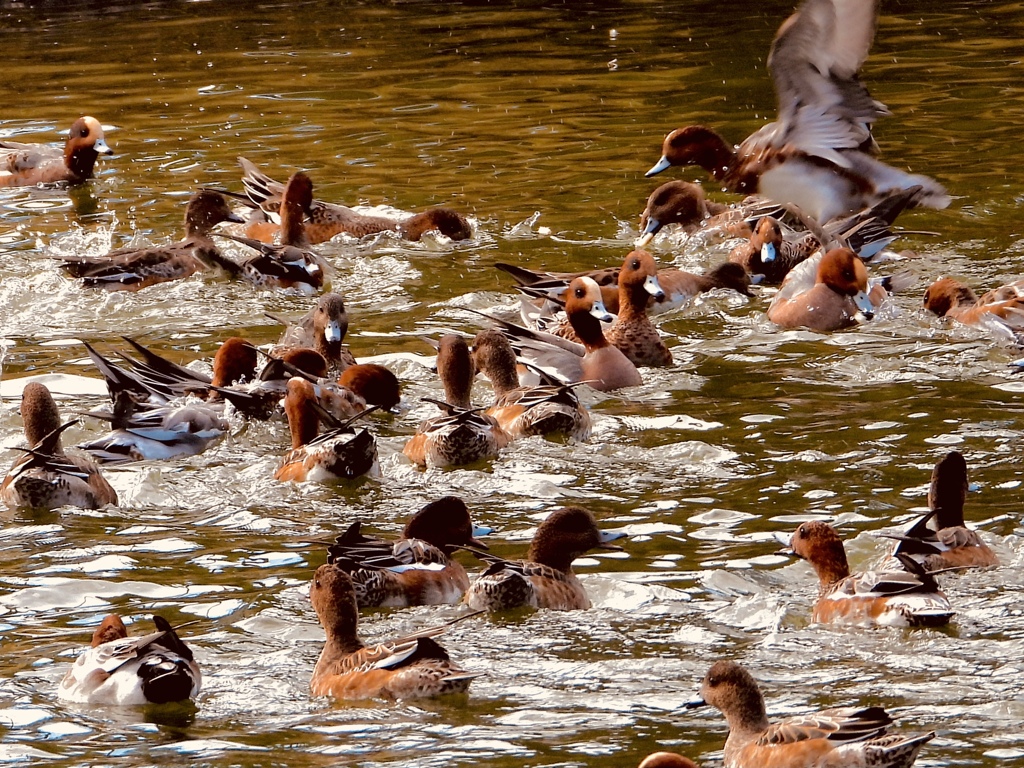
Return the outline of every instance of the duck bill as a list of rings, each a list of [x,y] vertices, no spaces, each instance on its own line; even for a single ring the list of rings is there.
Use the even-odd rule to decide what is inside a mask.
[[[696,698],[698,699],[691,700],[684,703],[684,708],[689,709],[694,709],[702,707],[707,706],[707,702],[702,698]]]
[[[340,342],[342,339],[342,335],[340,325],[337,321],[331,320],[326,326],[324,330],[324,337],[327,342]]]
[[[599,543],[598,548],[609,550],[620,551],[623,549],[621,546],[611,543],[626,536],[626,534],[621,532],[599,531]]]
[[[93,147],[97,154],[101,154],[110,156],[114,154],[113,150],[106,144],[105,139],[101,138],[94,143]]]
[[[489,546],[478,538],[491,534],[494,530],[493,528],[485,526],[473,525],[469,544],[474,547],[487,550]]]
[[[664,300],[665,294],[656,276],[654,275],[648,275],[644,282],[644,290],[656,299],[655,300],[660,301]]]
[[[643,249],[654,239],[655,233],[654,231],[647,231],[650,227],[649,223],[647,230],[646,228],[643,234],[634,241],[634,245],[635,249]]]
[[[776,246],[772,243],[764,243],[761,248],[760,253],[762,263],[771,263],[776,259],[777,255]]]
[[[645,177],[651,177],[669,168],[671,165],[670,161],[663,155],[656,164],[645,173]]]
[[[776,541],[784,546],[775,552],[778,554],[785,555],[791,557],[798,558],[799,556],[792,547],[792,538],[790,534],[777,531],[773,534]]]
[[[225,219],[226,222],[242,224],[246,224],[246,219],[239,215],[231,211]]]
[[[862,315],[865,321],[873,319],[875,308],[867,294],[863,291],[859,291],[853,298],[854,303],[858,310],[858,315]]]
[[[590,314],[602,322],[609,323],[614,320],[614,316],[607,311],[602,300],[598,300],[593,303]]]

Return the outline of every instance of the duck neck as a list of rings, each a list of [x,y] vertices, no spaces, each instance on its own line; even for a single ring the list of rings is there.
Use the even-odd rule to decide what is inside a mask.
[[[570,573],[572,561],[577,557],[576,553],[570,552],[563,546],[559,546],[558,542],[554,542],[544,539],[539,540],[535,539],[531,543],[527,556],[528,561],[548,566],[564,573]]]
[[[570,312],[569,321],[578,338],[588,350],[602,348],[610,345],[605,337],[600,321],[587,310]]]
[[[646,309],[650,295],[646,290],[643,282],[638,283],[634,282],[625,284],[620,283],[619,290],[619,321],[632,320],[646,314]]]
[[[303,220],[305,212],[301,204],[286,197],[282,201],[280,207],[281,231],[281,243],[301,248],[308,248],[310,244],[305,231]]]
[[[709,131],[709,137],[702,143],[699,151],[695,153],[694,160],[697,164],[713,175],[717,181],[722,181],[731,173],[736,160],[736,153],[725,141],[722,137],[716,133]]]
[[[763,733],[769,726],[763,696],[757,688],[734,690],[736,699],[725,713],[731,736],[735,733],[741,736]]]
[[[83,146],[73,147],[70,142],[65,146],[64,157],[66,167],[76,176],[81,179],[86,179],[91,177],[98,154],[92,146]]]
[[[319,419],[308,397],[304,393],[293,397],[290,393],[286,403],[286,414],[288,418],[293,450],[299,448],[309,443],[317,437],[319,430]]]
[[[850,575],[850,570],[842,542],[837,540],[828,544],[822,554],[827,555],[816,559],[812,564],[819,578],[821,588],[826,589]]]

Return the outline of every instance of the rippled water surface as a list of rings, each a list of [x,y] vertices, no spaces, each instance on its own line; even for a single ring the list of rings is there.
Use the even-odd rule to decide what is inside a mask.
[[[992,766],[1024,763],[1024,555],[1020,527],[1023,380],[1006,366],[1019,352],[984,332],[942,324],[919,307],[925,285],[945,273],[984,289],[1021,276],[1021,70],[1024,6],[1012,2],[886,0],[863,80],[894,114],[876,128],[886,161],[940,179],[956,198],[948,210],[907,213],[899,246],[919,255],[879,271],[909,270],[918,282],[870,325],[830,336],[776,330],[764,317],[767,299],[711,295],[659,321],[677,362],[632,391],[585,396],[595,415],[594,437],[582,446],[523,440],[484,470],[417,471],[399,453],[405,439],[432,409],[419,398],[439,391],[424,336],[479,328],[468,307],[511,314],[517,300],[495,260],[560,270],[619,264],[631,245],[665,131],[703,121],[737,142],[771,116],[775,102],[763,64],[774,31],[793,7],[789,0],[762,2],[256,3],[210,3],[0,3],[2,136],[52,142],[81,113],[100,117],[115,153],[83,189],[0,189],[0,446],[21,445],[20,378],[49,374],[68,414],[103,401],[79,339],[112,351],[128,333],[179,361],[206,360],[229,334],[272,342],[280,330],[263,312],[297,317],[311,300],[198,277],[128,295],[88,293],[59,273],[54,256],[178,238],[187,193],[202,183],[240,190],[237,155],[248,157],[279,179],[306,168],[323,199],[410,210],[444,202],[472,215],[472,241],[341,240],[322,246],[352,315],[351,346],[359,357],[382,356],[405,382],[405,411],[377,422],[384,479],[350,488],[288,486],[271,479],[288,439],[285,425],[233,423],[232,435],[200,457],[112,471],[121,506],[93,512],[2,513],[0,759],[63,765],[200,763],[205,765],[630,766],[660,747],[718,765],[726,728],[718,713],[682,710],[713,659],[740,659],[763,682],[772,716],[859,702],[885,705],[908,731],[937,731],[919,766]],[[461,700],[340,705],[308,696],[308,680],[323,637],[305,592],[326,540],[359,518],[390,534],[421,504],[448,492],[463,495],[502,556],[520,555],[536,522],[560,504],[584,504],[607,526],[630,534],[623,553],[579,560],[594,610],[469,619],[453,626],[445,644],[467,668],[487,672]],[[931,465],[952,447],[966,454],[975,487],[967,509],[1006,563],[997,570],[942,578],[959,614],[948,630],[843,631],[809,625],[815,583],[809,568],[778,556],[773,535],[815,515],[839,524],[855,567],[878,562],[886,545],[871,535],[922,510]],[[56,685],[102,615],[114,609],[145,626],[154,610],[181,624],[205,672],[197,708],[155,712],[67,706],[56,701]],[[459,615],[450,607],[366,613],[362,629],[368,640],[407,632]],[[710,246],[667,234],[651,245],[659,261],[701,271],[722,259],[730,244]],[[71,429],[71,443],[99,431],[89,424]]]

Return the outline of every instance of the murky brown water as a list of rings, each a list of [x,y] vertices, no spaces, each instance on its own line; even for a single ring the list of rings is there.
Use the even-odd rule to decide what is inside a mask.
[[[4,395],[20,377],[42,373],[94,375],[77,338],[111,348],[131,333],[181,360],[208,357],[227,334],[271,342],[279,331],[262,312],[299,316],[309,300],[196,278],[127,295],[87,293],[60,275],[53,255],[178,237],[185,195],[199,183],[240,189],[236,156],[247,156],[278,177],[307,168],[324,199],[413,209],[444,202],[471,213],[478,229],[472,242],[407,244],[389,237],[324,245],[353,316],[351,344],[358,356],[383,355],[405,382],[409,411],[378,426],[384,479],[352,489],[283,487],[270,478],[288,439],[283,424],[235,424],[231,437],[199,458],[115,470],[119,509],[44,515],[3,512],[0,618],[5,661],[0,678],[0,759],[54,764],[357,765],[632,766],[647,752],[668,747],[715,765],[726,732],[720,716],[681,710],[712,659],[741,659],[763,683],[774,715],[855,702],[884,704],[908,731],[937,730],[918,765],[997,766],[1023,761],[1024,552],[1019,537],[1023,382],[1005,367],[1018,353],[975,330],[945,326],[918,308],[923,288],[942,273],[988,288],[1020,275],[1022,167],[1020,163],[1022,3],[887,1],[863,79],[894,113],[876,131],[886,159],[945,182],[956,198],[949,210],[904,216],[905,246],[923,256],[883,271],[910,269],[919,283],[870,326],[830,336],[777,331],[764,318],[765,301],[713,296],[660,321],[678,364],[622,396],[586,395],[596,415],[593,441],[581,446],[521,441],[486,471],[418,472],[399,455],[405,438],[432,408],[418,399],[438,390],[421,337],[449,328],[472,334],[478,320],[461,308],[512,309],[510,283],[490,265],[499,260],[552,269],[617,264],[629,249],[651,182],[643,178],[668,128],[701,120],[737,142],[762,123],[775,104],[763,65],[769,42],[792,3],[638,2],[518,4],[141,3],[122,6],[0,3],[2,135],[50,141],[82,112],[101,118],[116,154],[82,190],[0,190],[0,338]],[[309,540],[329,537],[359,517],[394,532],[412,509],[447,492],[463,495],[480,521],[500,528],[491,545],[501,555],[523,552],[531,527],[556,505],[580,502],[631,536],[624,556],[582,560],[594,611],[460,622],[446,643],[467,668],[487,671],[463,701],[339,706],[309,698],[306,685],[323,636],[306,597],[306,580],[325,554]],[[777,558],[771,534],[811,515],[831,515],[841,526],[856,566],[877,560],[885,546],[870,535],[922,507],[931,464],[952,446],[966,453],[977,487],[968,508],[1007,564],[996,571],[947,578],[958,619],[948,631],[835,631],[807,624],[814,587],[809,568]],[[186,627],[207,678],[194,715],[153,719],[141,712],[63,706],[55,686],[100,616],[113,608],[138,620],[157,609]],[[363,634],[384,637],[453,617],[455,608],[368,613]],[[703,270],[726,252],[665,236],[652,248],[662,262]],[[21,444],[16,398],[0,406],[0,445]],[[100,402],[68,379],[67,412]],[[97,429],[74,428],[73,442]]]

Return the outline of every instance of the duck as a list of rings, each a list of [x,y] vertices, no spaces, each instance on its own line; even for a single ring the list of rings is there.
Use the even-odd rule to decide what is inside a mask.
[[[552,382],[542,386],[520,386],[516,370],[516,356],[508,339],[497,328],[479,331],[473,341],[472,355],[475,367],[491,381],[495,394],[494,404],[487,410],[488,415],[496,419],[503,431],[513,439],[531,436],[553,437],[562,436],[578,441],[586,441],[590,436],[592,424],[589,412],[581,403],[573,390],[576,385]]]
[[[773,217],[765,216],[759,220],[748,241],[738,245],[729,253],[729,261],[742,266],[750,276],[760,276],[759,284],[768,285],[778,285],[795,266],[810,257],[820,246],[820,242],[812,235],[807,235],[796,241],[785,240],[780,222]]]
[[[783,328],[805,327],[815,331],[826,332],[847,328],[865,320],[870,320],[887,293],[883,287],[869,288],[867,270],[862,260],[850,248],[836,248],[807,260],[788,273],[781,288],[772,300],[767,313],[769,320]]]
[[[725,716],[729,729],[724,749],[724,768],[883,768],[909,768],[915,761],[922,746],[935,737],[934,731],[912,737],[886,733],[894,719],[881,707],[845,707],[786,718],[772,723],[768,720],[763,696],[755,679],[745,668],[733,661],[721,660],[712,665],[702,680],[699,700],[687,703],[687,709],[711,705]]]
[[[194,699],[201,690],[202,675],[192,651],[179,637],[169,622],[159,614],[152,617],[157,631],[143,636],[129,637],[122,619],[116,614],[108,614],[95,630],[90,647],[80,655],[61,681],[58,690],[58,698],[71,703],[126,706],[170,703]]]
[[[980,299],[968,285],[949,277],[943,277],[931,284],[925,291],[923,302],[925,308],[941,318],[948,317],[962,324],[986,328],[1013,341],[1019,341],[1024,333],[1024,280],[1014,281],[984,294]]]
[[[605,308],[600,287],[593,279],[584,276],[575,278],[570,283],[565,302],[566,316],[576,335],[582,343],[573,342],[553,334],[536,331],[481,313],[498,326],[510,340],[520,359],[567,383],[584,382],[595,390],[606,392],[642,384],[642,377],[633,362],[620,350],[609,342],[602,329],[602,323],[610,323],[614,318]]]
[[[660,334],[647,315],[648,298],[665,300],[665,293],[660,286],[657,266],[651,254],[645,251],[633,251],[628,254],[619,271],[617,284],[618,294],[618,312],[613,323],[604,333],[606,340],[616,347],[636,366],[666,367],[673,363],[672,357]],[[576,342],[580,341],[571,324],[565,322],[553,328],[551,332]]]
[[[72,277],[80,278],[84,287],[105,289],[111,291],[136,291],[155,284],[186,278],[195,273],[211,269],[226,269],[229,274],[237,274],[237,267],[222,256],[210,236],[214,227],[223,222],[241,222],[241,218],[232,212],[223,195],[209,190],[200,190],[191,196],[185,214],[185,238],[178,242],[160,246],[115,249],[102,256],[62,256],[61,268]]]
[[[699,294],[718,289],[732,290],[748,297],[752,295],[750,291],[751,278],[742,267],[725,261],[702,275],[695,274],[676,268],[657,268],[657,281],[662,290],[661,299],[653,295],[648,296],[647,313],[659,314],[679,308]],[[602,290],[602,300],[606,309],[613,315],[619,314],[619,300],[618,283],[621,266],[575,273],[533,271],[520,266],[498,261],[495,267],[511,275],[522,288],[532,289],[527,295],[535,295],[541,291],[548,300],[564,303],[569,283],[577,277],[586,276],[598,283]]]
[[[456,334],[447,334],[441,338],[438,347],[437,368],[446,396],[446,401],[429,400],[440,407],[444,415],[425,420],[403,448],[403,454],[418,466],[444,468],[463,466],[493,459],[511,440],[494,418],[480,412],[472,407],[470,397],[475,371],[471,352],[465,339]]]
[[[644,249],[663,227],[676,223],[688,235],[701,230],[721,229],[727,237],[749,237],[751,231],[744,208],[731,208],[726,205],[707,200],[700,185],[680,180],[673,180],[660,185],[649,196],[640,219],[640,236],[635,245],[636,249]]]
[[[337,377],[347,368],[355,364],[356,360],[344,341],[349,325],[348,317],[343,297],[339,293],[329,292],[320,296],[312,309],[294,324],[289,324],[272,353],[278,354],[290,347],[311,347],[321,354],[328,363],[330,375]]]
[[[999,565],[999,558],[976,531],[967,528],[964,519],[964,508],[968,487],[968,470],[965,458],[959,451],[949,451],[933,468],[928,498],[929,511],[916,521],[900,536],[888,536],[899,541],[894,554],[907,556],[916,561],[928,572],[971,567],[990,567]]]
[[[801,524],[792,535],[790,545],[793,554],[808,561],[818,575],[821,589],[812,614],[813,622],[865,626],[934,627],[946,625],[953,616],[953,610],[934,578],[905,554],[896,556],[907,571],[871,571],[851,574],[842,541],[832,527],[823,521],[809,521]]]
[[[523,607],[544,608],[554,610],[584,610],[592,607],[588,595],[571,568],[573,561],[594,548],[620,550],[620,546],[611,543],[626,534],[600,530],[592,513],[584,508],[571,506],[556,510],[539,525],[534,535],[525,560],[506,560],[488,553],[474,552],[489,565],[471,585],[463,600],[469,607],[480,610],[501,611]]]
[[[656,752],[644,758],[637,768],[698,768],[697,764],[691,760],[677,753],[671,752]]]
[[[427,231],[437,231],[454,241],[472,238],[472,228],[464,216],[451,208],[439,206],[401,220],[386,216],[373,216],[361,214],[345,206],[327,203],[311,198],[305,210],[309,220],[304,225],[305,234],[310,244],[322,243],[341,233],[361,237],[386,231],[394,231],[406,240],[419,241]],[[243,170],[242,182],[250,201],[261,210],[269,214],[277,213],[284,187],[262,172],[249,160],[239,156],[238,160]]]
[[[376,408],[371,406],[345,422],[336,421],[319,403],[314,384],[298,375],[287,380],[287,392],[285,398],[285,410],[288,420],[292,446],[274,475],[275,479],[287,482],[322,482],[340,480],[354,480],[365,476],[378,477],[380,473],[376,442],[372,433],[364,428],[356,430],[350,424]],[[319,435],[319,424],[322,419],[328,419],[333,425],[332,430]]]
[[[113,150],[107,145],[102,127],[96,118],[89,116],[81,116],[72,125],[63,149],[49,145],[24,143],[4,140],[0,142],[0,187],[30,186],[66,182],[71,185],[81,184],[92,177],[98,155],[113,155]]]
[[[452,557],[454,550],[461,547],[488,548],[478,537],[487,535],[492,529],[473,524],[464,501],[454,496],[446,496],[425,505],[408,521],[399,540],[389,541],[368,537],[362,534],[360,521],[355,522],[328,548],[328,562],[344,570],[352,580],[359,608],[378,607],[405,607],[419,605],[453,604],[459,602],[469,585],[469,578],[464,567]]]
[[[312,673],[310,688],[313,695],[349,700],[371,698],[412,699],[466,692],[472,680],[482,674],[465,670],[451,661],[449,654],[434,638],[446,631],[444,627],[428,629],[407,637],[370,646],[363,643],[357,634],[359,613],[354,586],[348,574],[336,564],[323,564],[316,569],[310,587],[310,599],[326,635],[326,641]]]
[[[369,405],[376,405],[382,410],[394,413],[401,401],[401,384],[396,375],[385,366],[375,363],[356,363],[343,371],[338,379],[339,385],[357,394]]]
[[[303,220],[313,200],[313,185],[311,180],[304,172],[297,172],[291,176],[283,191],[280,206],[281,232],[280,245],[271,245],[252,238],[217,232],[217,236],[233,240],[258,252],[244,259],[237,265],[242,277],[257,287],[273,287],[311,292],[318,291],[324,284],[326,263],[316,254],[309,249],[311,243],[304,229]]]
[[[915,204],[942,209],[951,201],[942,185],[927,176],[907,173],[875,159],[877,148],[871,129],[876,120],[891,113],[870,95],[857,76],[874,38],[877,2],[846,3],[841,0],[806,0],[780,27],[767,58],[779,105],[777,120],[761,127],[734,150],[717,132],[700,124],[674,130],[664,139],[661,159],[645,174],[650,177],[672,166],[699,165],[731,192],[762,195],[776,202],[795,205],[819,222],[865,209],[892,190],[921,185],[923,193]]]
[[[102,474],[96,462],[87,457],[66,454],[61,444],[61,434],[78,420],[61,423],[59,410],[49,390],[44,384],[32,381],[26,384],[23,390],[20,408],[25,437],[29,447],[22,458],[15,463],[0,485],[0,497],[10,509],[26,508],[54,510],[63,506],[73,506],[86,509],[97,509],[118,503],[118,495]]]

